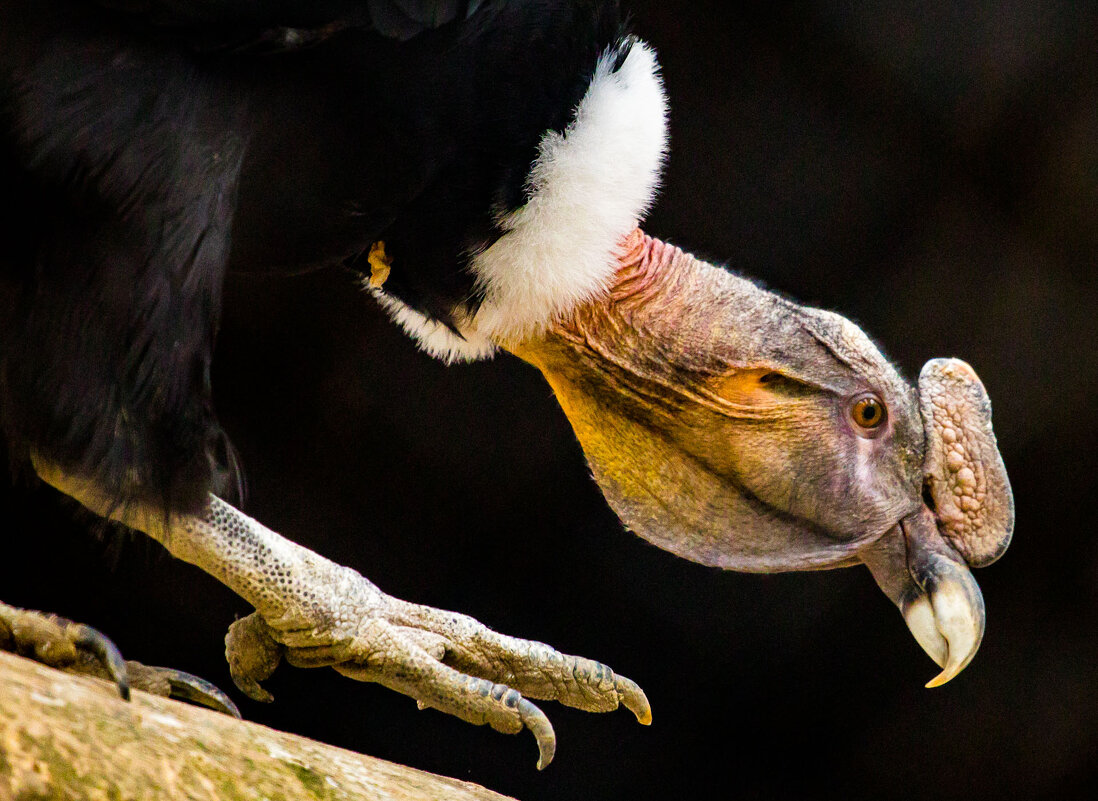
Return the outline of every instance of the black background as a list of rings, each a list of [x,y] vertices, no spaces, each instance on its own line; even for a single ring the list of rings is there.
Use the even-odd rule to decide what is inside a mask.
[[[470,613],[493,627],[604,661],[643,684],[653,704],[655,724],[643,729],[624,711],[598,717],[544,703],[559,736],[558,758],[538,774],[532,737],[507,737],[428,711],[393,693],[322,671],[282,669],[268,684],[278,700],[268,707],[238,699],[250,719],[529,799],[764,798],[1072,798],[1098,786],[1098,549],[1095,514],[1098,211],[1098,32],[1093,5],[1064,1],[854,3],[820,0],[804,4],[633,3],[637,30],[658,48],[672,104],[672,153],[661,198],[645,226],[650,232],[757,277],[803,301],[837,310],[861,323],[910,377],[933,356],[962,356],[978,370],[995,402],[995,425],[1017,499],[1016,541],[1000,562],[977,574],[988,606],[988,632],[974,664],[944,689],[922,688],[937,671],[864,569],[769,576],[726,574],[679,560],[622,531],[590,479],[566,421],[537,372],[511,357],[449,369],[419,353],[341,273],[328,272],[287,280],[231,280],[215,378],[219,411],[243,458],[249,486],[244,510],[292,538],[359,570],[395,596]],[[227,624],[248,607],[202,572],[170,559],[144,537],[96,539],[50,489],[4,486],[0,491],[0,597],[11,603],[56,611],[101,627],[133,658],[187,669],[230,687],[220,643]]]

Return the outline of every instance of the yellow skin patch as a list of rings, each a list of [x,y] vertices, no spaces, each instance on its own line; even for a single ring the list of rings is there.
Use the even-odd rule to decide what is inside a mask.
[[[387,279],[391,271],[392,263],[385,251],[385,242],[380,240],[372,244],[368,257],[368,262],[371,268],[371,273],[369,281],[369,286],[376,289],[381,288]]]
[[[621,493],[634,497],[648,497],[652,495],[652,487],[664,480],[657,461],[652,459],[635,459],[634,454],[645,452],[647,441],[636,427],[615,425],[603,406],[578,389],[569,374],[567,358],[563,359],[545,340],[528,340],[518,344],[510,343],[503,346],[509,352],[537,368],[547,380],[578,441],[586,454],[604,465],[607,476],[612,476]]]

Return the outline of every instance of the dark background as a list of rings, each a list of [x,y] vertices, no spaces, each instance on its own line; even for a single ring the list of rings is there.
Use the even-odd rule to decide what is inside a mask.
[[[282,670],[268,683],[278,700],[269,707],[241,700],[246,717],[367,753],[480,783],[523,799],[764,798],[1072,798],[1098,788],[1098,543],[1095,533],[1098,306],[1098,28],[1093,5],[1064,1],[854,3],[822,0],[805,4],[633,3],[637,30],[659,49],[672,104],[672,154],[661,199],[645,228],[760,279],[806,302],[839,310],[862,324],[911,377],[930,356],[962,356],[978,370],[994,400],[996,430],[1014,485],[1018,511],[1015,542],[1000,562],[977,574],[988,606],[988,632],[975,663],[944,689],[922,688],[937,671],[864,569],[771,576],[726,574],[680,561],[623,532],[592,483],[566,421],[537,372],[506,355],[484,364],[446,368],[417,352],[341,274],[332,271],[289,280],[231,281],[215,379],[220,412],[243,458],[249,484],[245,510],[286,535],[356,568],[398,597],[467,612],[498,629],[605,661],[646,687],[656,722],[642,729],[626,711],[598,717],[544,703],[559,736],[557,761],[539,775],[533,740],[468,726],[376,686],[356,684],[327,671]],[[7,602],[57,611],[101,627],[133,658],[185,668],[231,687],[220,644],[227,624],[248,607],[200,571],[171,560],[145,538],[97,540],[48,489],[0,488],[0,596]]]

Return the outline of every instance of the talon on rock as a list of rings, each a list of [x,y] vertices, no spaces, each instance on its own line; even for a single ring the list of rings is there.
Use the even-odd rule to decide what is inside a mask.
[[[130,700],[130,681],[126,663],[113,641],[91,626],[75,623],[59,616],[13,607],[0,602],[0,647],[33,659],[54,668],[105,679],[114,683],[123,700]]]
[[[238,718],[240,714],[232,700],[213,684],[191,674],[169,668],[147,666],[139,662],[124,659],[114,642],[96,628],[57,616],[13,607],[0,603],[0,647],[34,659],[46,665],[72,673],[104,679],[113,682],[123,700],[130,701],[132,689],[211,708]]]

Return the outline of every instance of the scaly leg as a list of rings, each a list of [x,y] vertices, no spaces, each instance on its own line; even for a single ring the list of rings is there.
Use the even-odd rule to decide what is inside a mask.
[[[610,711],[623,704],[645,725],[652,719],[645,693],[633,682],[588,659],[562,654],[544,644],[500,635],[467,616],[402,601],[385,594],[360,575],[286,539],[212,495],[201,516],[171,518],[139,509],[115,513],[118,520],[157,539],[175,556],[205,570],[253,605],[257,612],[233,625],[227,638],[227,654],[235,682],[252,698],[271,700],[258,683],[270,675],[284,655],[289,664],[302,667],[330,666],[353,679],[375,682],[415,698],[421,707],[433,707],[478,725],[486,723],[501,732],[516,733],[528,727],[538,740],[540,770],[553,759],[556,735],[545,715],[523,696],[553,700],[588,711]],[[111,504],[87,482],[37,462],[35,466],[43,479],[99,514],[110,512]]]

